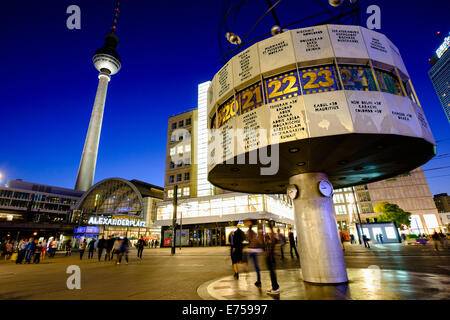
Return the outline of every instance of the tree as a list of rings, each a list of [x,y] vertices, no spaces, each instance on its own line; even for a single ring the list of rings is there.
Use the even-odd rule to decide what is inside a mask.
[[[411,224],[410,218],[412,213],[405,211],[395,204],[390,203],[386,201],[382,201],[374,207],[374,211],[382,214],[376,217],[378,221],[382,222],[386,222],[395,221],[398,226],[404,225],[409,228]]]

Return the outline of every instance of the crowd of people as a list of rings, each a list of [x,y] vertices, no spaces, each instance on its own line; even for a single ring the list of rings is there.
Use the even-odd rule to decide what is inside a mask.
[[[270,274],[271,284],[271,288],[266,293],[270,295],[277,296],[280,294],[280,290],[276,274],[276,251],[279,246],[281,260],[285,260],[284,248],[288,240],[290,245],[290,252],[291,258],[294,258],[294,252],[297,259],[299,259],[299,255],[296,246],[296,240],[291,228],[287,240],[283,233],[280,232],[279,228],[275,234],[273,225],[266,228],[265,234],[260,227],[256,233],[253,229],[253,225],[250,225],[247,234],[243,232],[238,225],[236,230],[230,233],[228,238],[231,248],[230,254],[234,273],[234,278],[239,280],[239,269],[238,265],[242,265],[245,271],[248,272],[248,260],[252,260],[257,276],[257,281],[253,284],[260,289],[262,285],[259,261],[259,257],[263,256]]]
[[[65,252],[65,256],[72,256],[73,243],[72,240],[67,240],[63,246],[55,236],[48,239],[39,240],[32,237],[29,238],[23,238],[17,241],[3,239],[0,243],[0,256],[5,260],[15,261],[16,264],[37,264],[46,257],[50,258],[54,258],[57,250],[61,247]],[[97,258],[100,262],[104,256],[104,261],[114,261],[115,264],[120,264],[123,258],[128,265],[128,255],[132,245],[130,240],[125,237],[115,237],[111,236],[107,239],[103,238],[97,240],[92,237],[89,241],[85,238],[74,246],[78,249],[80,260],[82,260],[86,250],[88,252],[88,259],[94,258],[94,252],[97,252]],[[145,247],[156,248],[159,244],[158,240],[154,240],[146,241],[142,236],[135,244],[138,259],[142,259],[143,251]]]

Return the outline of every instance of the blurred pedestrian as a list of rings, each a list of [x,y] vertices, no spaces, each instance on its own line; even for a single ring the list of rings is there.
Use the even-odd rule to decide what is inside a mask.
[[[447,237],[441,230],[439,233],[439,234],[441,245],[441,246],[443,249],[447,249],[448,242]]]
[[[59,246],[59,242],[57,238],[55,237],[52,242],[51,245],[51,258],[55,258],[54,257]]]
[[[366,248],[370,248],[369,242],[370,240],[364,233],[363,236],[362,236],[364,244]]]
[[[268,231],[265,236],[266,256],[267,268],[269,269],[272,288],[267,291],[267,294],[276,296],[280,294],[279,285],[277,279],[275,268],[276,268],[274,257],[275,246],[277,242],[276,236],[273,232],[273,224],[268,229]]]
[[[70,240],[69,239],[66,243],[66,249],[65,247],[66,251],[65,256],[71,256],[72,246],[72,241]]]
[[[11,241],[9,240],[8,240],[5,246],[5,260],[10,259],[12,255],[13,251],[13,245]]]
[[[122,257],[125,257],[125,262],[128,266],[128,257],[129,251],[131,244],[128,238],[126,236],[122,241],[120,249],[119,264],[121,263]]]
[[[30,238],[28,244],[27,242],[25,258],[25,263],[26,263],[30,264],[36,248],[36,243],[34,242],[34,238]]]
[[[440,237],[439,235],[435,230],[434,233],[433,232],[431,239],[432,237],[433,246],[434,244],[434,249],[437,251],[439,251],[439,247]]]
[[[18,245],[18,256],[16,262],[16,264],[21,264],[24,258],[26,253],[26,249],[27,243],[25,238],[22,238]]]
[[[142,259],[142,256],[145,244],[145,241],[142,235],[141,238],[138,240],[137,245],[137,257],[140,259]]]
[[[253,262],[256,272],[257,276],[257,280],[254,284],[259,288],[261,287],[261,278],[259,265],[258,261],[259,257],[264,251],[264,240],[263,236],[262,229],[258,229],[258,234],[252,230],[252,225],[250,225],[247,234],[247,238],[249,242],[248,248],[247,250],[250,258]]]
[[[113,248],[112,249],[112,253],[114,256],[114,260],[115,264],[120,264],[119,257],[121,253],[121,247],[123,240],[119,238],[117,238],[114,242]]]
[[[102,238],[98,241],[97,245],[98,255],[98,260],[100,263],[102,255],[104,250],[105,250],[106,246],[106,241],[103,235]]]
[[[89,243],[88,246],[88,259],[91,259],[93,257],[95,249],[95,240],[96,239],[92,238]]]
[[[341,244],[343,251],[345,251],[345,236],[343,232],[340,232],[340,236]]]
[[[242,264],[247,273],[248,271],[248,265],[243,253],[244,242],[245,240],[245,236],[244,232],[240,229],[238,224],[236,231],[235,229],[235,231],[233,236],[232,259],[233,266],[234,272],[234,277],[235,279],[239,279],[239,273],[238,264]]]
[[[299,259],[299,255],[297,251],[295,238],[294,237],[294,233],[292,232],[292,228],[288,229],[290,230],[288,235],[290,246],[290,254],[293,259],[293,251],[292,253],[293,249],[297,258],[298,259]]]
[[[82,260],[85,250],[87,246],[87,241],[88,240],[84,239],[83,240],[80,244],[79,246],[80,260]]]
[[[42,243],[41,258],[42,261],[45,257],[47,250],[47,241],[45,238]]]
[[[286,238],[284,234],[280,232],[280,230],[278,227],[277,232],[277,239],[280,246],[281,260],[284,260],[284,247],[286,244]]]
[[[230,244],[230,257],[232,257],[233,251],[233,243],[234,231],[231,231],[228,236],[228,240]]]
[[[41,253],[43,246],[42,247],[42,242],[38,242],[37,238],[35,241],[36,245],[36,247],[34,255],[33,264],[38,264],[40,261]]]

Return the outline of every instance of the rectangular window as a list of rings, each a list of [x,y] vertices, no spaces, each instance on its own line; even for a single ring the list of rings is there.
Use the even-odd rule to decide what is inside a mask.
[[[191,150],[191,146],[190,145],[186,145],[185,148],[185,152],[190,152]]]
[[[170,156],[174,156],[176,153],[176,147],[172,147],[171,149],[170,147]]]
[[[181,145],[182,146],[178,146],[177,152],[178,154],[182,154],[183,152],[183,146]]]
[[[183,187],[183,196],[189,196],[190,194],[190,189],[189,187],[185,187],[184,189]]]
[[[186,126],[191,124],[191,118],[189,118],[185,120],[185,122]]]
[[[184,179],[185,181],[190,179],[190,174],[191,173],[187,172],[185,173],[184,174]]]
[[[174,123],[172,123],[171,127],[172,131],[174,129],[176,129],[177,125],[175,121]]]
[[[170,162],[169,167],[171,169],[173,169],[175,166],[174,162]]]
[[[182,188],[178,188],[177,191],[177,197],[181,197],[182,195]]]
[[[169,198],[173,198],[173,189],[169,189],[171,190],[168,190],[167,197]]]
[[[183,127],[183,120],[182,120],[178,122],[178,127]]]
[[[182,175],[181,174],[177,174],[176,179],[177,182],[182,181]]]
[[[171,135],[170,142],[175,142],[176,140],[176,136],[175,135]]]
[[[346,210],[346,206],[344,205],[336,205],[335,207],[335,211],[337,215],[342,215],[347,214]]]
[[[362,203],[360,204],[361,210],[361,212],[364,213],[372,213],[374,212],[372,203]]]
[[[191,163],[191,159],[189,158],[185,158],[184,161],[185,166],[192,164]]]
[[[174,181],[174,176],[169,176],[169,183],[173,183]]]

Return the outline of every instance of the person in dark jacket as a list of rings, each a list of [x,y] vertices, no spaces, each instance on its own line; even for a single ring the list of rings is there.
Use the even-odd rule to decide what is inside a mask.
[[[267,294],[277,296],[280,294],[279,285],[277,279],[275,268],[275,262],[274,255],[275,247],[277,243],[277,239],[273,231],[273,223],[265,235],[266,256],[267,268],[269,269],[272,288],[267,291]]]
[[[41,252],[43,247],[41,242],[39,242],[39,244],[37,239],[35,240],[36,246],[36,247],[34,255],[33,264],[38,264],[40,261]]]
[[[99,263],[101,261],[101,257],[106,246],[106,241],[103,236],[102,237],[98,242],[97,246],[98,254],[98,259]]]
[[[95,240],[96,239],[92,238],[88,245],[88,259],[92,258],[95,250]]]
[[[238,265],[238,264],[242,264],[244,265],[244,269],[248,272],[248,266],[245,258],[243,253],[243,249],[244,245],[243,243],[245,240],[245,236],[244,232],[240,229],[238,224],[238,227],[234,233],[233,238],[232,255],[231,255],[233,266],[234,272],[234,278],[237,279],[239,278]]]
[[[143,237],[141,236],[142,237],[138,240],[137,245],[137,257],[140,259],[142,259],[142,254],[144,249],[145,243],[145,241]]]
[[[290,229],[288,236],[289,237],[290,249],[290,254],[293,259],[293,255],[292,251],[293,249],[296,255],[297,259],[299,259],[299,255],[296,248],[296,242],[294,236],[294,232],[293,234],[292,229]]]
[[[36,243],[35,243],[33,238],[30,238],[28,243],[27,244],[25,258],[25,263],[31,264],[30,263],[36,249]]]
[[[114,253],[112,251],[114,245],[115,239],[111,236],[110,235],[108,240],[106,240],[106,246],[105,261],[110,261]]]

